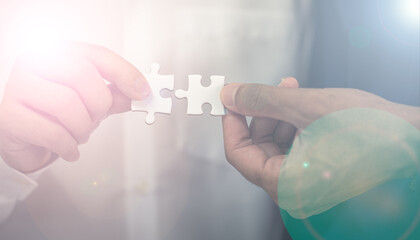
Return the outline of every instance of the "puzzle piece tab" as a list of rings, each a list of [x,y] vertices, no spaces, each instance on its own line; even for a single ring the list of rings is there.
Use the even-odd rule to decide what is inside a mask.
[[[211,86],[207,87],[202,86],[201,82],[202,76],[200,75],[189,75],[188,78],[189,82],[189,86],[187,91],[183,90],[177,90],[174,95],[178,98],[187,98],[188,103],[187,114],[194,115],[198,115],[203,114],[202,106],[205,102],[211,104],[212,108],[210,114],[218,116],[225,115],[225,110],[220,98],[220,93],[224,85],[225,80],[225,76],[211,76]]]
[[[131,110],[134,111],[138,111],[147,112],[147,115],[145,121],[148,124],[153,124],[155,120],[154,113],[164,113],[168,114],[171,113],[172,105],[172,100],[170,97],[164,98],[160,95],[160,91],[163,89],[173,90],[174,86],[174,75],[159,75],[158,73],[160,66],[154,62],[151,67],[151,73],[143,75],[147,79],[151,89],[151,93],[147,99],[139,101],[135,100],[132,101]]]

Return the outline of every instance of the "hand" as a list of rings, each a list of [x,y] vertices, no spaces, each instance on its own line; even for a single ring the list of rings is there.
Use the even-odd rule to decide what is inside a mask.
[[[419,129],[420,112],[418,108],[395,104],[377,96],[363,91],[352,89],[298,89],[298,82],[292,78],[287,78],[277,87],[256,84],[231,84],[224,87],[221,94],[222,100],[229,112],[223,119],[224,138],[226,155],[227,159],[245,178],[264,189],[277,204],[277,190],[279,174],[285,155],[289,151],[297,151],[296,147],[300,144],[293,144],[297,135],[317,119],[340,110],[351,108],[370,108],[382,110],[396,115],[406,120]],[[254,116],[249,127],[244,116]]]
[[[85,143],[92,132],[108,115],[130,110],[131,99],[141,100],[149,95],[150,89],[146,80],[136,68],[121,57],[105,48],[89,44],[75,43],[66,44],[57,54],[39,57],[28,55],[20,57],[13,68],[11,76],[6,86],[3,99],[0,105],[0,154],[4,161],[13,168],[26,173],[35,171],[45,166],[60,157],[68,161],[76,161],[79,157],[78,145]],[[106,85],[104,78],[111,83]]]

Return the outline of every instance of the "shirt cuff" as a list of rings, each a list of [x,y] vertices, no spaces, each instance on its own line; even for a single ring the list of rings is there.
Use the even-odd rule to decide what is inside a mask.
[[[4,199],[12,199],[21,201],[28,197],[33,190],[37,188],[38,184],[34,179],[41,173],[39,172],[33,173],[26,175],[12,168],[3,161],[0,156],[0,197]]]

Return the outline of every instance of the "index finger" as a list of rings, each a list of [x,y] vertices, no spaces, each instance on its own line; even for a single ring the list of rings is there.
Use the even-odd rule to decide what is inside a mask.
[[[117,54],[104,47],[86,43],[70,43],[69,48],[75,52],[87,58],[97,69],[103,78],[116,85],[119,90],[126,96],[132,99],[141,100],[146,98],[150,93],[150,87],[147,80],[139,70],[126,60]]]
[[[257,185],[262,186],[263,171],[267,159],[269,158],[263,150],[253,143],[245,117],[229,111],[222,119],[224,140],[226,155],[228,161],[247,179]]]

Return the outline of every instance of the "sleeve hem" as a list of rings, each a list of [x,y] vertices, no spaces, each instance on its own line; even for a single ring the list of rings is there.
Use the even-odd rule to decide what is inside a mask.
[[[26,198],[31,194],[33,190],[37,188],[38,184],[35,180],[41,173],[43,170],[33,173],[26,175],[12,168],[3,161],[0,156],[0,196],[7,199],[16,199],[20,201],[24,200]]]

